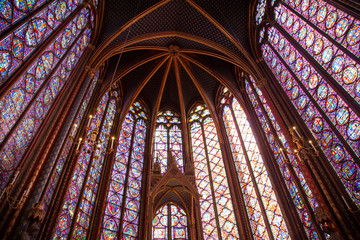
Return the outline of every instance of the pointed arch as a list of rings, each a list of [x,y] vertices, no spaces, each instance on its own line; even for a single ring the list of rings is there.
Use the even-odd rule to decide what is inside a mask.
[[[182,125],[180,115],[176,112],[170,108],[166,108],[159,111],[156,122],[156,127],[154,137],[154,156],[155,161],[159,161],[161,166],[161,172],[165,173],[167,169],[167,161],[168,157],[167,155],[170,150],[175,157],[175,159],[180,170],[183,171],[183,167],[182,140]]]
[[[142,177],[144,173],[143,169],[146,134],[148,126],[148,112],[144,105],[137,100],[130,108],[122,125],[115,156],[115,160],[112,168],[110,185],[108,186],[107,195],[101,229],[101,239],[126,238],[137,238],[139,233],[138,228],[139,225],[140,201],[142,185]]]
[[[359,37],[360,21],[354,16],[341,10],[326,1],[286,1],[279,3],[272,3],[274,7],[266,6],[270,12],[269,18],[262,21],[273,20],[270,24],[265,24],[262,36],[259,36],[259,47],[266,63],[274,75],[277,81],[276,85],[280,87],[287,99],[297,111],[297,116],[307,127],[306,131],[315,139],[320,139],[318,147],[332,167],[331,172],[343,183],[342,187],[356,205],[360,206],[359,184],[360,170],[359,162],[360,150],[360,122],[359,101],[360,97],[357,86],[360,82],[359,48],[360,44]]]
[[[238,228],[236,221],[226,173],[219,144],[215,125],[205,104],[197,104],[190,112],[188,119],[189,123],[194,163],[195,174],[195,178],[200,194],[200,208],[203,234],[204,238],[212,238],[216,239],[231,238],[239,238]]]

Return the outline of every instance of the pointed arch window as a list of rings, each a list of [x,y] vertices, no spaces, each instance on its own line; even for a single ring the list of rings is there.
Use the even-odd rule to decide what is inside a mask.
[[[116,93],[112,92],[107,92],[102,98],[98,106],[96,114],[91,118],[86,137],[81,147],[81,142],[77,148],[81,150],[66,194],[62,209],[59,215],[59,219],[55,231],[54,238],[69,238],[73,237],[79,239],[83,239],[87,234],[94,206],[100,178],[103,166],[104,159],[108,148],[109,140],[108,135],[110,135],[112,124],[115,114],[117,105],[116,100]],[[74,225],[74,229],[70,228]]]
[[[277,163],[287,188],[298,213],[300,219],[303,223],[304,229],[309,239],[319,239],[319,235],[322,235],[321,230],[318,229],[315,222],[314,215],[315,211],[318,206],[318,204],[303,175],[297,158],[291,152],[291,150],[285,138],[280,129],[280,127],[265,99],[260,89],[256,86],[254,78],[250,76],[249,79],[245,80],[246,91],[253,106],[266,136],[266,138],[274,154]]]
[[[190,113],[189,119],[195,174],[196,183],[200,194],[200,207],[202,228],[204,239],[239,239],[239,235],[236,222],[232,200],[230,194],[229,186],[216,129],[214,122],[207,107],[203,104],[199,104],[192,109]]]
[[[27,2],[17,0],[15,1],[6,0],[1,2],[0,7],[0,34],[5,30],[28,15],[35,10],[43,5],[47,2],[50,2],[50,0],[39,0],[25,1]]]
[[[13,14],[21,8],[28,8],[29,16],[22,16],[29,21],[19,27],[14,29],[9,28],[6,33],[0,39],[0,84],[5,90],[0,100],[0,108],[4,110],[0,112],[0,150],[1,182],[0,189],[5,189],[9,179],[19,165],[23,156],[39,129],[56,99],[67,82],[91,39],[94,18],[94,14],[89,7],[81,6],[82,1],[67,1],[59,0],[46,3],[44,8],[33,16],[30,10],[40,6],[42,1],[28,1],[27,7],[20,1],[1,1],[2,10],[9,11]],[[36,53],[39,57],[34,61],[27,61],[28,56]],[[0,12],[0,19],[4,21],[4,12]],[[44,43],[46,38],[50,40]],[[23,69],[18,69],[21,65]]]
[[[161,167],[161,172],[165,174],[167,167],[167,157],[168,151],[171,151],[175,158],[178,167],[182,172],[183,170],[182,142],[181,122],[180,118],[178,114],[171,110],[164,110],[158,114],[156,125],[154,144],[155,156],[153,156],[159,160]]]
[[[153,231],[152,240],[184,240],[188,239],[187,218],[185,211],[181,208],[174,204],[170,203],[163,206],[157,210],[155,216],[153,220]]]
[[[129,111],[122,125],[119,139],[119,143],[116,152],[115,160],[111,175],[111,181],[108,190],[107,197],[101,231],[101,239],[136,239],[138,236],[138,231],[140,207],[140,194],[141,196],[144,157],[145,143],[148,118],[146,108],[139,102],[135,102]]]
[[[78,110],[77,114],[72,127],[69,128],[67,139],[63,145],[61,152],[58,156],[55,165],[53,172],[49,179],[50,182],[48,188],[45,190],[46,194],[43,202],[45,206],[45,210],[47,209],[54,192],[56,186],[60,177],[63,167],[68,156],[73,143],[73,137],[75,137],[79,129],[79,126],[83,118],[89,103],[92,96],[97,82],[99,77],[100,70],[99,69],[92,79],[90,85],[87,90],[86,94],[83,99],[81,106]]]
[[[82,1],[70,1],[58,0],[53,2],[47,7],[29,19],[27,23],[23,25],[0,38],[0,59],[3,60],[0,66],[0,86],[4,84],[7,80],[14,72],[41,44],[46,39],[61,25],[74,10],[78,8]],[[0,13],[0,19],[4,20],[2,12],[6,11],[9,14],[7,6],[12,4],[5,0],[0,4],[4,7]],[[23,3],[18,3],[21,1],[12,1],[23,7],[21,8],[26,8]],[[80,18],[78,24],[82,24],[86,21]],[[71,38],[71,33],[68,33],[68,38]],[[79,14],[74,17],[78,19]],[[27,1],[31,3],[35,1]],[[6,24],[0,26],[4,26],[8,25]],[[18,9],[17,7],[12,9]]]
[[[290,237],[279,205],[273,188],[255,139],[245,113],[236,99],[230,95],[230,92],[224,87],[222,94],[221,103],[222,115],[230,144],[243,196],[245,200],[245,204],[253,233],[256,238],[270,238],[270,236],[276,239],[290,239]]]
[[[264,28],[266,38],[260,40],[260,47],[266,63],[272,71],[283,90],[315,139],[320,139],[319,146],[325,155],[355,204],[360,207],[360,170],[359,166],[360,148],[360,69],[359,60],[360,54],[359,50],[360,42],[360,20],[321,0],[311,0],[291,1],[287,0],[275,5],[274,9],[268,7],[268,11],[274,11],[275,23]]]

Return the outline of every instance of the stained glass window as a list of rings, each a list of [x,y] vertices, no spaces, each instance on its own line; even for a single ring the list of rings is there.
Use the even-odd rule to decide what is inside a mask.
[[[201,214],[202,228],[204,239],[239,239],[239,233],[236,225],[236,221],[227,178],[225,168],[214,122],[207,107],[203,104],[199,104],[193,108],[190,114],[189,120],[191,135],[195,174],[196,183],[200,194],[200,210]]]
[[[268,42],[262,42],[260,46],[266,63],[274,74],[283,90],[314,137],[319,140],[319,147],[325,155],[342,182],[345,188],[356,205],[360,206],[360,172],[358,160],[360,156],[360,117],[358,112],[360,99],[360,78],[359,74],[360,68],[359,62],[360,52],[360,21],[349,14],[322,0],[303,0],[295,1],[285,0],[274,7],[275,24],[266,26]]]
[[[111,175],[111,182],[108,191],[104,215],[101,230],[101,239],[136,239],[138,236],[138,230],[140,207],[140,196],[142,181],[145,142],[147,126],[147,121],[146,110],[139,102],[135,102],[126,116],[121,128],[119,139],[119,143],[116,150],[115,160]]]
[[[45,5],[43,4],[50,1],[48,0],[32,0],[28,1],[18,0],[12,1],[8,0],[4,0],[0,2],[0,34],[5,30],[15,23],[23,18],[33,11],[40,7],[40,6]]]
[[[221,101],[222,113],[223,119],[232,151],[236,169],[242,192],[245,200],[245,204],[253,233],[256,238],[270,238],[270,234],[276,239],[290,239],[290,237],[278,202],[264,163],[250,125],[244,112],[237,100],[230,95],[228,91],[224,89]]]
[[[250,81],[246,80],[245,84],[247,93],[255,110],[266,135],[267,140],[274,154],[277,163],[284,180],[287,188],[302,222],[305,230],[309,239],[319,239],[319,233],[317,232],[314,224],[315,220],[310,216],[313,216],[318,204],[311,191],[302,173],[297,159],[292,153],[286,140],[280,129],[280,127],[270,109],[260,89],[256,87],[254,79],[250,76]],[[292,165],[286,164],[290,161]],[[280,142],[276,140],[278,138]]]
[[[81,14],[68,25],[64,32],[57,37],[54,41],[44,52],[32,66],[27,71],[21,79],[12,87],[7,95],[1,100],[0,104],[5,107],[4,111],[1,116],[2,133],[1,131],[0,141],[4,141],[3,140],[14,125],[27,106],[31,103],[37,92],[43,88],[48,80],[47,77],[51,74],[57,63],[63,60],[69,46],[74,42],[83,29],[87,22],[89,11],[90,10],[84,9],[82,14]],[[77,25],[79,18],[84,18],[84,23]]]
[[[6,1],[0,1],[0,22],[3,22],[1,31],[6,31],[0,38],[0,85],[5,87],[6,91],[0,100],[0,108],[4,110],[0,112],[0,140],[1,146],[0,150],[1,182],[0,189],[5,189],[9,179],[19,164],[25,152],[40,128],[42,123],[62,89],[66,84],[72,72],[90,41],[94,18],[90,8],[83,5],[81,0],[73,1],[58,0],[49,2],[44,0],[20,1]],[[28,56],[36,54],[40,57],[32,61],[27,61]],[[23,21],[28,20],[18,27],[11,28],[18,21]],[[19,66],[24,66],[22,72],[16,75]],[[53,36],[54,30],[58,35]]]
[[[167,167],[167,155],[169,150],[171,151],[175,158],[177,165],[181,171],[183,168],[182,143],[181,121],[179,115],[174,112],[170,110],[166,110],[159,113],[157,119],[157,126],[155,132],[154,146],[155,152],[154,158],[158,158],[161,166],[161,172],[165,174]]]
[[[47,38],[51,35],[54,30],[58,28],[61,24],[82,2],[81,0],[75,1],[70,1],[58,0],[53,2],[43,10],[38,13],[18,28],[3,36],[0,39],[0,57],[1,61],[0,70],[0,86],[3,85],[14,72],[37,48]],[[24,1],[14,1],[25,7]],[[1,8],[2,10],[6,9],[7,4],[2,1],[2,5],[6,8]],[[26,2],[36,2],[32,0]],[[71,39],[70,32],[68,38]],[[81,19],[78,23],[82,24]],[[77,14],[74,18],[78,18]],[[1,11],[0,12],[0,16],[2,16]],[[1,21],[4,19],[0,17]],[[5,27],[6,25],[0,25]]]
[[[82,99],[82,104],[80,108],[77,113],[76,117],[72,126],[69,130],[67,139],[62,148],[61,152],[58,157],[54,171],[52,175],[49,179],[50,179],[50,183],[48,188],[46,191],[45,200],[44,198],[45,209],[47,209],[49,203],[54,192],[55,187],[58,182],[62,170],[71,148],[73,145],[73,139],[76,135],[78,131],[80,124],[82,120],[95,87],[99,76],[99,70],[92,79],[90,86],[87,90],[87,92],[83,100]]]
[[[152,239],[157,240],[184,240],[189,239],[188,236],[187,223],[187,219],[185,211],[181,208],[174,204],[167,204],[158,209],[155,216],[153,220],[153,231]]]
[[[79,157],[77,161],[65,199],[59,218],[55,233],[54,238],[66,238],[70,235],[77,239],[82,239],[86,237],[87,232],[93,209],[104,159],[108,152],[109,137],[112,126],[112,122],[114,118],[117,104],[113,92],[107,92],[102,98],[97,109],[96,115],[90,118],[86,137],[77,147],[80,151]],[[73,221],[75,221],[75,227],[71,234],[70,227]]]

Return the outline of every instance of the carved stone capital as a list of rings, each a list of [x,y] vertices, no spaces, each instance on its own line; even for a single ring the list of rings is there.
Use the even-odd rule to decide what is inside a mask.
[[[259,79],[261,80],[256,80],[256,86],[260,88],[261,88],[267,85],[268,83],[267,79],[263,77],[264,78]]]
[[[95,50],[96,46],[90,43],[89,43],[87,47],[92,50]]]
[[[44,209],[45,207],[44,203],[42,202],[38,202],[32,207],[29,213],[29,216],[27,217],[35,219],[39,222],[43,222],[42,221],[44,218],[46,213]]]
[[[91,67],[92,66],[87,65],[86,67],[85,65],[85,71],[92,77],[96,74],[96,70]]]
[[[256,59],[256,63],[259,63],[265,60],[264,59],[261,55],[261,57],[259,57]]]

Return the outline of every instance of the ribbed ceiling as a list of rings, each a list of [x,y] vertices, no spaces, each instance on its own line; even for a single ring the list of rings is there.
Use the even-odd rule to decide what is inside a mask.
[[[173,0],[153,1],[146,0],[130,1],[106,0],[104,6],[102,33],[97,45],[91,65],[96,68],[107,61],[107,73],[104,82],[104,91],[117,81],[121,82],[124,95],[124,104],[128,106],[136,98],[141,98],[147,105],[151,112],[160,110],[169,107],[181,114],[187,114],[193,104],[198,101],[214,104],[217,91],[221,85],[236,88],[234,72],[235,66],[251,68],[249,61],[249,43],[248,32],[249,4],[248,0],[236,1],[224,1],[220,0],[210,1]]]

